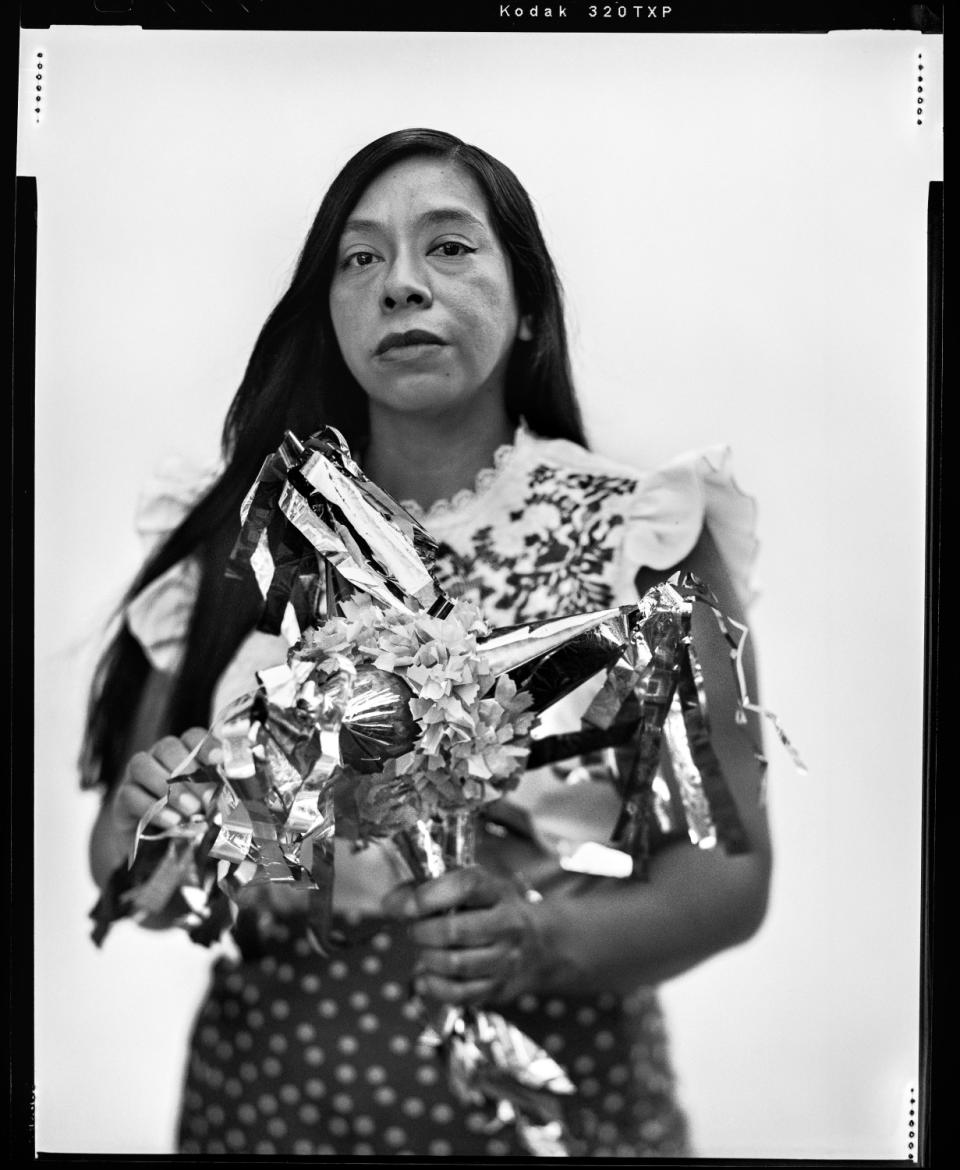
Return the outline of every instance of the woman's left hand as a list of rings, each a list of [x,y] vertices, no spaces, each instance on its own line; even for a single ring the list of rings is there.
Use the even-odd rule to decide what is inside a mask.
[[[387,915],[411,922],[410,935],[420,952],[415,972],[414,988],[421,996],[454,1004],[509,1000],[535,985],[545,962],[544,947],[533,908],[512,880],[479,865],[455,870],[420,885],[406,884],[396,887],[383,901]]]

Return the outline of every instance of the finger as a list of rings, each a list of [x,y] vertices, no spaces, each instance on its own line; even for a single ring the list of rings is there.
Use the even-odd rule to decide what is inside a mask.
[[[157,798],[167,792],[169,777],[169,769],[148,752],[138,752],[130,759],[121,791],[131,785],[141,787]]]
[[[168,807],[176,810],[184,816],[188,817],[199,813],[204,807],[204,793],[191,783],[188,778],[183,780],[174,780],[168,787]],[[208,784],[203,788],[210,788]]]
[[[147,812],[156,805],[158,795],[135,784],[128,784],[118,795],[116,810],[119,816],[128,828],[136,826]],[[167,806],[153,816],[150,823],[159,827],[169,828],[179,824],[182,818],[178,811]]]
[[[461,982],[484,980],[500,981],[510,976],[516,968],[519,954],[518,949],[504,942],[493,946],[467,949],[439,949],[427,948],[421,952],[418,962],[418,974],[429,975]]]
[[[189,817],[202,809],[200,793],[191,792],[186,784],[178,784],[174,782],[174,788],[171,792],[170,773],[155,757],[143,752],[137,752],[131,759],[124,788],[132,790],[139,788],[147,793],[152,801],[167,795],[171,814],[161,819],[161,823],[177,824],[181,815]],[[141,810],[140,815],[147,811]]]
[[[453,871],[418,886],[414,889],[412,903],[408,903],[406,917],[423,917],[442,913],[455,909],[492,907],[502,898],[505,882],[484,867],[474,866]]]
[[[490,998],[496,991],[499,981],[488,979],[462,982],[428,974],[421,974],[414,979],[414,991],[425,999],[434,999],[444,1003],[457,1004],[476,1002]]]
[[[388,917],[400,919],[417,916],[418,912],[416,906],[415,893],[416,887],[413,881],[396,885],[382,900],[383,913]]]
[[[207,729],[200,727],[192,727],[184,732],[181,738],[182,743],[186,746],[188,750],[192,750],[200,744],[206,738],[209,733]]]
[[[183,765],[190,755],[191,749],[186,746],[183,740],[174,736],[165,736],[154,744],[149,753],[171,773]]]
[[[475,948],[493,945],[506,939],[514,941],[516,928],[511,916],[505,915],[498,910],[475,910],[418,920],[410,928],[410,937],[416,946],[443,949],[468,947]]]
[[[184,733],[181,739],[185,746],[191,751],[199,747],[196,757],[198,764],[211,764],[215,765],[221,762],[223,757],[223,752],[218,739],[205,728],[196,727],[190,729]]]
[[[128,767],[128,782],[124,787],[138,786],[150,794],[152,801],[170,792],[170,773],[167,767],[158,761],[155,755],[145,753],[138,753],[132,758]],[[202,807],[200,796],[183,787],[170,794],[169,805],[174,814],[189,816],[199,811]],[[171,823],[177,823],[180,815],[174,815]]]

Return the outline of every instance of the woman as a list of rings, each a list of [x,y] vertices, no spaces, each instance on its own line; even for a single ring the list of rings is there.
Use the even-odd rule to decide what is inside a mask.
[[[690,457],[655,473],[636,473],[587,452],[570,376],[558,282],[528,197],[510,170],[482,151],[436,131],[410,130],[387,135],[358,152],[333,183],[312,226],[289,289],[261,332],[224,427],[224,468],[205,492],[170,501],[155,530],[169,530],[127,594],[126,621],[102,660],[91,701],[85,756],[85,779],[108,790],[90,845],[93,872],[100,885],[127,854],[137,822],[224,702],[252,687],[254,671],[284,660],[288,641],[254,631],[260,599],[253,584],[227,584],[223,566],[238,532],[240,500],[286,427],[303,436],[330,422],[342,431],[372,479],[417,510],[440,543],[445,585],[479,601],[494,626],[626,602],[682,565],[710,583],[728,615],[739,621],[745,571],[753,550],[751,503],[736,491],[718,453]],[[697,617],[694,631],[704,663],[717,752],[736,798],[751,850],[735,858],[666,841],[655,855],[647,884],[563,874],[556,850],[608,836],[617,807],[611,788],[529,774],[500,819],[520,830],[487,837],[479,865],[415,887],[402,882],[387,849],[338,850],[335,910],[348,943],[331,961],[316,956],[298,931],[296,907],[274,896],[236,923],[241,960],[220,959],[193,1034],[180,1134],[182,1152],[524,1155],[510,1129],[487,1134],[483,1116],[458,1104],[429,1058],[416,1054],[417,1020],[405,992],[454,1003],[493,1003],[559,1059],[580,1089],[567,1119],[579,1153],[676,1156],[686,1149],[653,986],[754,933],[764,914],[771,857],[753,753],[734,725],[735,696],[724,644],[713,625]],[[193,810],[184,801],[160,815],[168,823]]]

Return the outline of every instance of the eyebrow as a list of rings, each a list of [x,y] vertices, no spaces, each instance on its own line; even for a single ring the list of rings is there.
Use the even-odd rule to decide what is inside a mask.
[[[478,227],[485,231],[489,230],[486,224],[465,209],[453,207],[431,209],[418,218],[418,225],[430,226],[445,223],[454,223],[470,226]],[[382,231],[384,226],[381,222],[369,219],[351,218],[346,221],[343,230],[343,234],[350,232],[369,232]]]

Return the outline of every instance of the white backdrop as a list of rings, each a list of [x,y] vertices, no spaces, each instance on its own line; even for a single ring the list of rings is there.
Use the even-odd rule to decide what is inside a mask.
[[[902,1158],[907,1154],[907,1094],[917,1080],[922,676],[926,182],[940,176],[939,39],[892,32],[796,36],[176,33],[60,28],[23,35],[19,173],[38,176],[36,1029],[37,1141],[40,1151],[169,1152],[186,1035],[210,956],[182,938],[119,925],[99,953],[89,941],[86,914],[96,898],[85,858],[96,798],[78,793],[75,765],[85,692],[101,626],[140,559],[130,520],[139,485],[163,455],[208,460],[257,330],[283,288],[315,208],[332,175],[362,143],[412,124],[448,129],[511,164],[534,197],[567,290],[574,365],[594,447],[642,467],[718,440],[733,445],[739,483],[759,500],[759,600],[752,613],[765,695],[806,757],[811,775],[800,778],[771,738],[770,799],[777,859],[771,913],[756,939],[664,987],[678,1073],[701,1156]],[[927,66],[927,119],[917,127],[914,103],[918,51]],[[45,53],[44,112],[37,122],[31,101],[36,50]]]

